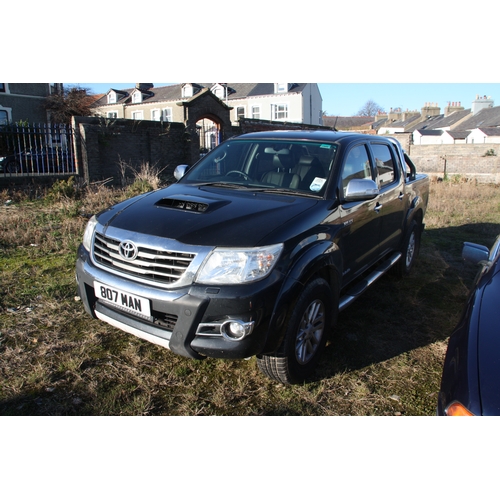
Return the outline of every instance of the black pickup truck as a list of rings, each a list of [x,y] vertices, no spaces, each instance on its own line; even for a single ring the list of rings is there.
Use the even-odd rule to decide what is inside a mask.
[[[86,229],[76,265],[79,293],[87,313],[120,329],[167,348],[180,355],[198,359],[206,357],[233,359],[255,356],[261,372],[285,384],[305,381],[313,372],[338,314],[390,268],[402,276],[409,274],[418,253],[429,192],[429,177],[419,174],[396,140],[384,137],[328,131],[278,131],[247,134],[225,141],[190,168],[184,165],[176,167],[176,182],[168,187],[124,201],[91,218]]]

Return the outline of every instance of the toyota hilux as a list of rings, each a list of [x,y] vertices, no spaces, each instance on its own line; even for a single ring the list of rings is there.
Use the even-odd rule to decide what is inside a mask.
[[[256,356],[262,373],[285,384],[302,382],[312,376],[338,314],[390,269],[402,277],[411,271],[418,253],[429,193],[429,177],[419,173],[396,139],[385,137],[323,130],[258,132],[242,135],[225,141],[192,166],[180,165],[174,170],[177,181],[167,187],[123,201],[90,218],[79,249],[76,269],[79,294],[88,313],[110,325],[187,357],[199,359],[207,357],[232,359]]]

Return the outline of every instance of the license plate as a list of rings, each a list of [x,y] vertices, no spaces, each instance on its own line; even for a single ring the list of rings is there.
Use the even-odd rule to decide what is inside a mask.
[[[110,286],[94,280],[94,288],[96,297],[104,302],[111,304],[119,308],[131,313],[143,316],[151,316],[150,301],[147,299]]]

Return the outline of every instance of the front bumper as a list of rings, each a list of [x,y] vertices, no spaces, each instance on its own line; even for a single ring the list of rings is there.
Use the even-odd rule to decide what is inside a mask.
[[[251,284],[215,287],[203,285],[190,285],[176,289],[166,290],[134,281],[111,273],[97,267],[92,263],[88,252],[80,245],[76,267],[78,291],[87,312],[93,317],[104,321],[124,331],[167,348],[182,356],[198,359],[206,357],[233,359],[249,357],[263,352],[268,341],[268,332],[274,330],[269,327],[274,308],[282,283],[282,279],[280,273],[273,273],[265,279]],[[94,291],[95,280],[120,290],[148,299],[151,306],[151,316],[147,318],[124,311],[99,299]],[[233,340],[224,335],[221,326],[229,319],[252,325],[252,332],[240,340]]]

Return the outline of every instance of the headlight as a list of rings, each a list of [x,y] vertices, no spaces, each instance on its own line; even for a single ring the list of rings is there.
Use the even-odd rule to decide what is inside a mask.
[[[196,279],[197,282],[207,284],[236,284],[252,282],[266,277],[273,269],[280,255],[283,248],[283,243],[269,246],[249,249],[215,249],[210,255],[201,268]]]
[[[88,221],[83,237],[83,245],[85,249],[89,252],[90,252],[91,247],[92,239],[96,225],[97,225],[97,219],[95,215]]]

